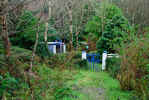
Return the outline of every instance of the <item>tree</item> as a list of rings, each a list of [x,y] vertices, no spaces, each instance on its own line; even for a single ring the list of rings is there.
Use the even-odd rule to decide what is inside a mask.
[[[149,14],[148,10],[149,4],[149,0],[111,0],[115,3],[123,10],[124,14],[128,19],[131,23],[131,25],[136,25],[140,26],[140,27],[141,32],[143,28],[149,26],[149,18],[148,20]]]
[[[3,12],[5,11],[2,9],[1,9],[0,14],[1,14],[0,17],[0,22],[2,29],[1,33],[0,34],[2,38],[4,47],[5,51],[4,49],[5,53],[5,56],[7,61],[9,61],[10,53],[10,45],[8,33],[7,24],[7,15],[5,14],[8,14]],[[3,6],[6,10],[7,13],[8,8],[7,7],[8,1],[6,0],[4,0],[0,2],[0,8],[3,8]],[[6,8],[5,7],[6,5]]]
[[[98,38],[97,44],[96,45],[99,52],[101,53],[105,50],[111,53],[115,52],[114,45],[120,45],[123,40],[124,37],[128,35],[128,31],[130,26],[127,19],[123,16],[122,11],[116,6],[111,4],[107,4],[109,5],[104,6],[106,8],[101,7],[100,10],[102,13],[102,10],[104,10],[103,12],[105,12],[104,15],[98,15],[94,16],[92,20],[88,22],[88,24],[86,26],[86,31],[94,35],[96,39]]]
[[[11,33],[15,33],[17,32],[12,32],[12,28],[13,30],[12,26],[14,26],[9,24],[12,23],[14,24],[12,20],[11,20],[14,16],[10,16],[11,11],[12,12],[15,12],[16,15],[15,16],[17,16],[16,12],[18,11],[16,10],[20,8],[20,5],[22,5],[26,3],[26,5],[29,1],[30,3],[30,0],[20,0],[22,1],[14,0],[1,0],[0,3],[0,22],[1,26],[0,35],[2,38],[4,46],[5,56],[8,61],[11,53],[10,52],[10,46],[9,35],[13,34]]]
[[[16,45],[20,47],[28,49],[32,49],[34,43],[36,39],[36,37],[35,39],[37,30],[36,28],[39,21],[30,11],[26,11],[22,12],[22,14],[19,18],[17,22],[16,28],[16,32],[15,36],[11,38],[11,41],[13,45]],[[41,31],[41,28],[40,29]]]
[[[54,0],[52,3],[52,10],[51,17],[54,21],[55,23],[53,25],[54,27],[61,36],[61,38],[67,41],[69,41],[69,42],[71,45],[71,47],[75,39],[75,38],[74,37],[78,38],[78,39],[75,40],[77,40],[79,39],[79,36],[82,32],[83,32],[85,23],[88,21],[91,16],[94,9],[93,10],[93,5],[91,5],[91,1],[89,0],[80,0],[82,1],[78,0]],[[79,44],[78,42],[77,44]]]

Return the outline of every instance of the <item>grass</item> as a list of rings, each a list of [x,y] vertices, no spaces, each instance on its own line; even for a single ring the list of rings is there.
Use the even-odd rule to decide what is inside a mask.
[[[75,99],[68,97],[67,97],[62,100],[118,100],[118,97],[121,100],[129,100],[129,99],[131,96],[131,92],[126,91],[122,91],[120,88],[120,84],[119,84],[118,80],[111,78],[107,72],[93,72],[86,70],[77,70],[77,74],[73,75],[73,80],[67,82],[67,85],[72,86],[73,91],[74,89],[73,93],[76,97]]]
[[[114,79],[106,72],[98,71],[100,72],[92,72],[91,70],[75,69],[72,71],[66,70],[63,72],[61,72],[57,70],[55,71],[54,69],[52,73],[43,67],[40,67],[44,69],[42,69],[38,70],[42,73],[39,74],[42,79],[48,82],[51,81],[51,77],[54,77],[52,78],[54,82],[57,80],[64,80],[64,82],[66,86],[71,88],[71,91],[70,96],[67,96],[62,99],[63,100],[118,100],[119,97],[120,99],[121,100],[129,100],[130,96],[131,96],[131,92],[126,91],[122,91],[120,88],[120,85],[118,80]],[[14,46],[11,50],[13,55],[15,56],[15,58],[21,57],[21,58],[25,56],[29,57],[30,54],[31,56],[31,51],[15,47]],[[47,72],[49,72],[50,75],[48,76]],[[61,89],[63,87],[57,87]],[[42,70],[44,71],[46,72],[42,72]],[[0,57],[1,58],[3,59],[3,57]],[[1,49],[0,49],[1,51],[3,50]],[[16,55],[13,54],[17,54],[16,53],[18,54]],[[47,80],[48,78],[49,80]],[[65,92],[64,90],[63,92]],[[42,76],[43,75],[45,76]],[[49,78],[50,76],[50,79]],[[45,78],[47,79],[44,79]]]
[[[117,100],[119,98],[121,100],[129,100],[129,99],[131,95],[131,93],[127,91],[123,91],[120,89],[120,85],[118,81],[119,80],[114,79],[111,77],[105,72],[100,72],[100,77],[99,77],[101,82],[100,83],[100,87],[101,85],[104,89],[105,87],[107,99],[110,100]]]

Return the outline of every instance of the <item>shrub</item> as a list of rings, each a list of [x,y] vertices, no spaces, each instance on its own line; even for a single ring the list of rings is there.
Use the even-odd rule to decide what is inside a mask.
[[[112,57],[114,58],[108,58],[106,62],[107,62],[106,67],[107,65],[107,70],[111,75],[111,76],[116,78],[119,73],[120,69],[120,58]]]
[[[17,80],[8,73],[7,73],[3,76],[0,75],[0,97],[1,97],[5,94],[6,95],[7,94],[8,95],[12,95],[14,91],[14,90],[18,89],[18,87],[19,81]]]
[[[98,10],[105,13],[101,15],[97,15],[93,17],[93,19],[88,22],[86,26],[86,32],[93,34],[97,38],[96,45],[97,50],[101,53],[106,50],[107,51],[111,53],[113,53],[115,51],[114,46],[115,44],[120,45],[121,41],[123,41],[123,38],[127,35],[127,31],[130,27],[130,26],[127,19],[126,19],[122,13],[121,9],[119,8],[115,5],[111,4],[107,4],[107,6],[103,6]],[[96,40],[95,38],[94,40]],[[103,8],[105,9],[102,9]]]
[[[87,65],[88,67],[87,63],[87,60],[79,60],[75,63],[77,67],[78,66],[80,68],[86,68],[84,69],[88,68]]]
[[[65,85],[65,84],[67,81],[67,80],[72,78],[71,74],[66,76],[65,77],[65,72],[63,72],[58,69],[52,69],[48,67],[45,65],[41,65],[39,66],[35,68],[34,67],[34,71],[38,77],[34,79],[32,79],[32,86],[34,87],[32,87],[34,94],[35,99],[38,100],[64,100],[62,99],[66,96],[69,96],[71,93],[71,87]]]
[[[68,63],[68,55],[67,57],[68,53],[65,54],[56,54],[51,56],[50,58],[46,59],[45,60],[45,61],[48,66],[49,64],[51,68],[58,68],[62,69],[66,68],[66,65],[68,65],[69,61]],[[70,60],[71,60],[71,59],[70,58]],[[67,67],[68,67],[69,66],[67,66]]]
[[[40,41],[37,46],[36,53],[37,55],[44,59],[44,58],[48,58],[52,56],[53,54],[49,51],[48,46],[45,42],[41,41]]]
[[[82,60],[81,52],[79,51],[75,52],[77,51],[71,51],[73,52],[69,52],[64,54],[57,54],[52,56],[48,59],[45,61],[48,65],[50,65],[51,68],[57,68],[66,69],[64,68],[68,69],[67,68],[73,69],[71,68],[82,68],[87,67],[87,61],[86,60]]]
[[[34,43],[35,39],[36,35],[35,37],[37,31],[36,26],[38,22],[38,19],[34,16],[33,15],[30,11],[24,11],[20,17],[19,18],[17,22],[16,30],[17,32],[15,37],[10,39],[12,40],[11,41],[13,45],[15,45],[19,46],[23,48],[31,49]]]
[[[16,23],[17,24],[16,27],[16,32],[17,32],[15,36],[11,38],[10,38],[13,45],[19,46],[19,47],[28,49],[32,49],[35,42],[36,36],[36,32],[38,31],[37,26],[39,22],[39,19],[35,16],[31,13],[33,12],[28,11],[24,11],[20,17],[18,19]],[[53,41],[60,38],[60,35],[59,34],[55,34],[57,33],[55,28],[51,26],[52,20],[50,20],[47,33],[48,33],[48,41]],[[42,44],[40,43],[44,42],[44,36],[45,28],[45,24],[41,22],[40,21],[39,30],[39,46],[38,44],[39,48],[37,49],[44,47],[40,45]],[[43,53],[45,50],[46,49],[42,49],[37,53],[43,54],[45,56]]]
[[[102,24],[101,19],[99,16],[93,16],[93,18],[89,21],[88,22],[86,25],[85,30],[87,32],[91,34],[92,34],[98,38],[102,35],[101,31],[102,33],[102,27],[101,22]]]
[[[102,32],[102,35],[97,42],[96,45],[99,52],[103,52],[105,50],[111,53],[115,52],[114,44],[115,45],[120,45],[123,40],[127,34],[127,30],[129,29],[130,25],[128,24],[128,20],[126,19],[122,13],[122,11],[118,7],[114,5],[111,5],[106,8],[106,12],[105,16],[104,23],[101,24],[104,24],[104,28]]]
[[[74,67],[83,68],[87,68],[87,60],[82,60],[82,55],[81,51],[76,51],[78,52],[74,52],[74,55],[72,59],[73,59],[73,62],[72,62],[74,65]]]
[[[139,99],[144,100],[148,100],[149,96],[149,89],[148,85],[149,77],[149,45],[148,46],[149,40],[147,36],[145,37],[141,37],[140,39],[136,37],[135,40],[134,40],[130,43],[121,47],[120,51],[121,55],[121,65],[120,72],[118,76],[118,78],[120,81],[121,88],[125,90],[133,90],[131,89],[138,91],[136,92],[139,97],[142,97]]]

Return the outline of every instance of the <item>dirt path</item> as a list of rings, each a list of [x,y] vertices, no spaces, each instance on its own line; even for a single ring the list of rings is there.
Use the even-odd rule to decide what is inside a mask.
[[[99,76],[98,77],[99,73],[95,72],[84,71],[80,71],[79,73],[78,71],[78,74],[74,76],[74,81],[72,81],[69,83],[67,84],[71,84],[74,91],[77,91],[76,95],[77,93],[77,96],[74,100],[105,100],[105,92],[104,88],[100,87],[100,80],[98,80]]]
[[[125,92],[120,90],[119,82],[115,79],[111,78],[108,74],[109,73],[103,72],[94,72],[82,70],[79,70],[76,75],[74,75],[74,80],[67,83],[73,87],[71,88],[75,91],[74,95],[75,95],[72,99],[68,98],[64,100],[119,100],[120,97],[120,100],[129,100],[130,94],[129,92]]]

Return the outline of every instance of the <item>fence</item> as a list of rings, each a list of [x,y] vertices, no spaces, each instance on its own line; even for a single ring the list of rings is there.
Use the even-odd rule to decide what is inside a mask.
[[[121,57],[117,54],[107,54],[107,52],[104,52],[102,56],[102,70],[106,70],[106,62],[107,58],[113,58],[114,57],[118,58]]]
[[[101,57],[99,56],[101,55],[96,53],[88,54],[84,51],[82,53],[82,60],[87,60],[89,65],[89,69],[92,71],[98,71],[99,69],[99,63],[102,63],[102,70],[105,70],[106,68],[106,62],[107,58],[111,58],[114,57],[118,58],[121,57],[117,54],[107,54],[107,53],[105,50],[102,55],[102,59],[100,59]]]
[[[99,69],[99,63],[101,62],[100,57],[100,55],[98,54],[87,54],[87,60],[89,65],[89,69],[94,72],[94,71],[98,71]]]

